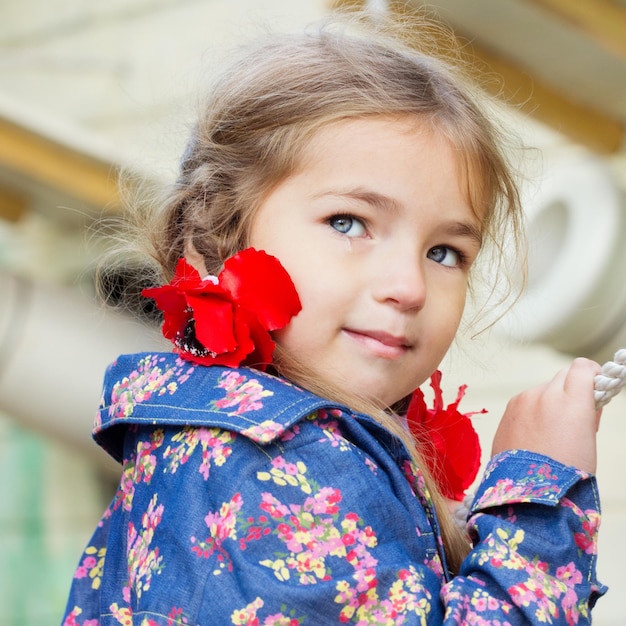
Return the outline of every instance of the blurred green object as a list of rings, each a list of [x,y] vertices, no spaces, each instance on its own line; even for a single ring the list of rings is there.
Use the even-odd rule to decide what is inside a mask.
[[[110,495],[109,488],[89,461],[55,441],[17,425],[8,417],[0,414],[0,607],[0,626],[58,626],[64,609],[73,573],[81,553],[105,507]]]

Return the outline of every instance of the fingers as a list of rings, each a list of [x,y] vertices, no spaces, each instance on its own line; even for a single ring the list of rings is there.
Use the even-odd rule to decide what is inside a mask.
[[[584,358],[576,358],[569,367],[561,371],[565,373],[563,385],[564,392],[572,392],[576,393],[580,390],[588,389],[590,398],[593,402],[593,388],[595,376],[600,373],[601,369],[600,365],[594,361]]]
[[[587,359],[575,359],[569,367],[558,372],[550,382],[521,393],[510,401],[494,438],[493,452],[514,448],[526,449],[550,456],[567,465],[573,465],[589,472],[595,472],[596,460],[595,437],[599,421],[599,415],[595,408],[593,389],[594,379],[601,368],[598,364]]]
[[[594,432],[598,431],[602,414],[602,409],[596,406],[594,390],[595,379],[601,372],[602,368],[597,362],[583,358],[576,358],[568,371],[565,381],[565,390],[588,389],[590,393],[582,395],[581,402],[589,401],[589,409],[595,411]]]

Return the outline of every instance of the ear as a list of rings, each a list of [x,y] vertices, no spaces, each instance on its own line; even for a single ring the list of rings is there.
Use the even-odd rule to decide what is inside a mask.
[[[184,255],[186,260],[200,275],[202,278],[208,274],[205,262],[202,256],[196,249],[194,245],[189,240],[185,243],[184,250]]]

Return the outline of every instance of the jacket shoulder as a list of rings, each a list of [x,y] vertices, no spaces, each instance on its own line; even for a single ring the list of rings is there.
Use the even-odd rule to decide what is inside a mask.
[[[270,443],[303,418],[319,408],[346,408],[293,385],[283,379],[256,370],[245,368],[234,369],[218,366],[204,367],[185,361],[173,353],[141,353],[133,355],[122,355],[108,367],[105,377],[103,391],[94,427],[94,439],[115,458],[121,460],[124,427],[130,424],[219,427],[239,433],[259,443]]]

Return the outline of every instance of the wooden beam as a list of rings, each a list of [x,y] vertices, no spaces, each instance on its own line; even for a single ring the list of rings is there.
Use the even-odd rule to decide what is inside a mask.
[[[626,60],[626,8],[611,0],[524,0],[528,3],[548,11],[565,21],[573,25],[580,31],[609,51]]]
[[[622,149],[626,136],[626,131],[623,122],[577,101],[567,94],[533,75],[527,69],[455,31],[455,48],[460,49],[470,57],[469,70],[475,73],[476,80],[486,92],[549,126],[575,142],[601,154],[612,154]],[[401,18],[409,12],[420,10],[412,7],[402,0],[389,0],[389,7]],[[441,44],[444,54],[451,43],[448,37],[442,37]],[[574,3],[582,0],[565,0]],[[497,80],[488,80],[492,76]]]
[[[28,205],[29,203],[27,197],[6,187],[0,182],[0,219],[12,222],[17,222],[26,214]]]
[[[121,205],[118,187],[118,176],[112,165],[81,153],[42,136],[33,131],[0,117],[0,166],[75,197],[99,210],[118,212]]]
[[[625,128],[622,122],[604,113],[584,105],[532,75],[527,71],[496,54],[475,44],[470,44],[475,57],[494,73],[501,78],[501,82],[487,81],[483,85],[488,92],[556,130],[572,140],[600,154],[613,154],[620,150],[625,140]]]
[[[462,35],[455,32],[456,40],[455,47],[469,53],[474,61],[469,64],[470,71],[474,72],[479,85],[488,93],[556,130],[573,141],[601,154],[611,154],[620,150],[626,138],[626,133],[623,122],[577,101],[572,97],[533,75],[526,69]],[[403,0],[388,0],[389,11],[401,21],[420,10],[417,5],[412,5]],[[608,0],[527,0],[533,2],[557,3],[567,6],[590,5],[608,5]],[[363,9],[367,4],[362,0],[330,0],[329,9]],[[443,36],[440,43],[443,55],[450,48],[451,40]],[[486,80],[491,76],[495,76],[498,80]],[[433,32],[429,31],[428,36],[432,38]]]

